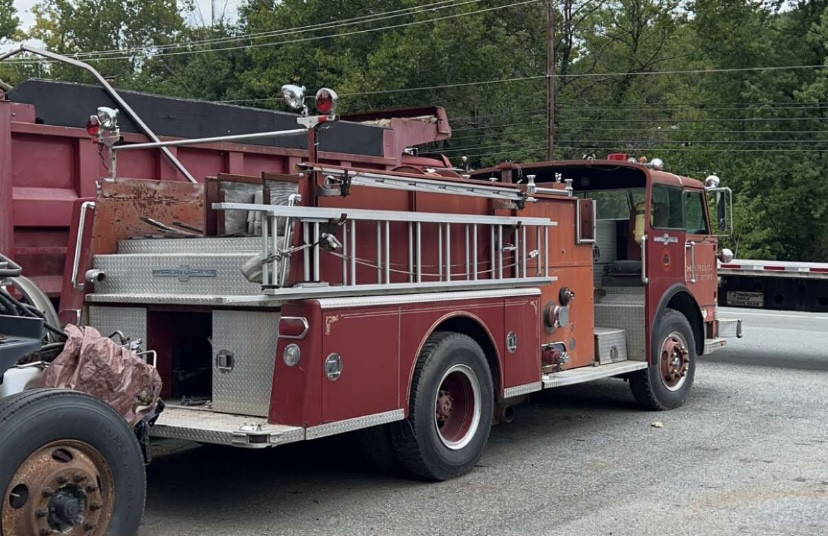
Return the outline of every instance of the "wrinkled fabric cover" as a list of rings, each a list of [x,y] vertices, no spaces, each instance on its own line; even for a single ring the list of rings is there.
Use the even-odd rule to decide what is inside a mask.
[[[66,388],[87,393],[106,402],[122,415],[131,426],[135,426],[156,404],[160,396],[162,382],[157,370],[126,348],[120,346],[91,327],[79,327],[69,324],[65,329],[68,339],[63,350],[45,371],[40,383],[41,387]]]

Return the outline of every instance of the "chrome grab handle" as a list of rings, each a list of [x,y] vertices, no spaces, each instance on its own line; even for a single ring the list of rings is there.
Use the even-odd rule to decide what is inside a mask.
[[[648,284],[649,280],[647,274],[646,249],[646,244],[648,236],[647,234],[643,234],[641,242],[641,256],[642,266],[641,279],[644,284]]]
[[[685,243],[685,250],[690,249],[690,258],[691,270],[690,283],[692,284],[696,283],[696,273],[695,250],[695,242],[691,241]],[[686,269],[685,271],[685,278],[686,276]]]
[[[82,203],[80,210],[80,218],[78,227],[73,261],[73,265],[71,277],[71,281],[74,288],[81,291],[85,286],[84,282],[78,284],[77,279],[79,269],[80,259],[79,259],[84,233],[87,209],[91,208],[95,209],[95,202],[91,201],[87,201]]]

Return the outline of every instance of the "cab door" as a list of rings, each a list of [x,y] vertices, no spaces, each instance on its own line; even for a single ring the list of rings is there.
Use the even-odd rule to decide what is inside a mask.
[[[656,183],[652,185],[648,219],[649,223],[648,238],[645,247],[645,255],[648,303],[651,307],[650,316],[656,313],[655,309],[666,290],[679,282],[684,282],[686,233],[683,218],[683,187]]]
[[[716,271],[717,239],[710,234],[710,228],[706,208],[704,192],[698,189],[685,189],[682,195],[683,216],[685,231],[685,272],[684,276],[685,284],[701,307],[704,313],[706,306],[713,306],[716,301],[717,284]]]

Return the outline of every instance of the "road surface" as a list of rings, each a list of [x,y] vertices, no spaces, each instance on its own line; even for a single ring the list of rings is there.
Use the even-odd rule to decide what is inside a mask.
[[[148,468],[148,503],[141,535],[484,535],[784,535],[828,535],[828,351],[828,316],[751,311],[745,314],[745,338],[699,364],[695,385],[686,406],[670,412],[653,413],[637,410],[625,382],[615,379],[553,390],[534,397],[531,403],[518,407],[514,423],[495,427],[480,465],[468,476],[444,483],[426,483],[381,475],[365,466],[346,436],[255,452],[168,444],[157,447],[169,450]]]

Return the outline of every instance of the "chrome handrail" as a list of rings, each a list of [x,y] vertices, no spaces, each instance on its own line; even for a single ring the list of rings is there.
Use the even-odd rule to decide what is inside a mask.
[[[647,274],[646,251],[646,243],[648,236],[647,234],[643,234],[641,242],[641,261],[642,266],[641,279],[644,284],[648,284],[649,280]]]
[[[73,260],[73,265],[71,277],[72,286],[77,290],[81,290],[85,288],[85,283],[78,284],[77,279],[80,261],[80,252],[84,234],[87,209],[92,208],[94,211],[95,205],[95,201],[86,201],[81,204],[80,213],[80,218],[78,227]]]

